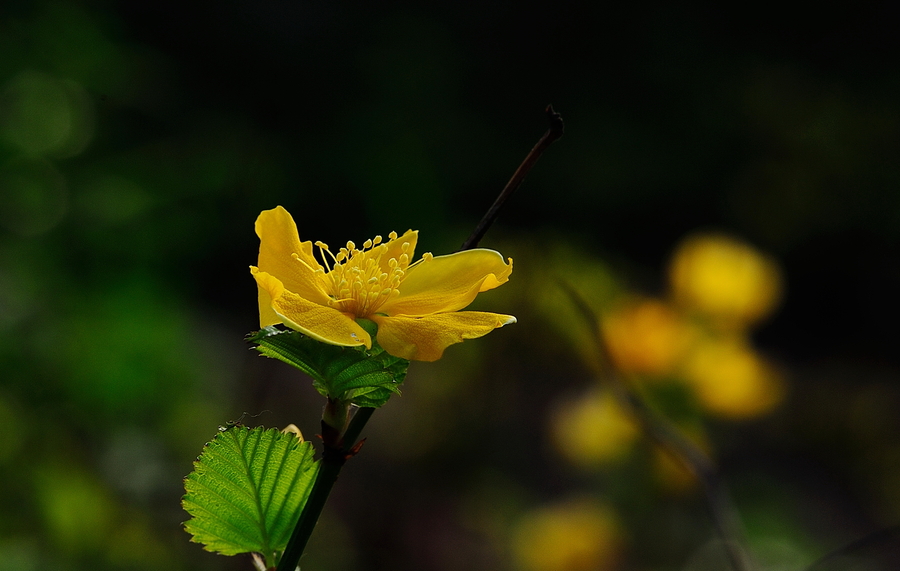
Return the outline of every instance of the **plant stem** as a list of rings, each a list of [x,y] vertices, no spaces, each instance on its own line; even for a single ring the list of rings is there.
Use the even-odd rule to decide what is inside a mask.
[[[369,419],[374,412],[376,408],[366,407],[357,409],[343,437],[343,442],[352,446],[355,444],[362,430]]]
[[[361,408],[356,411],[345,433],[341,435],[323,421],[323,434],[324,450],[320,465],[311,492],[285,550],[277,566],[276,571],[294,571],[307,544],[333,486],[346,460],[355,453],[356,440],[375,409],[371,408]]]
[[[895,525],[890,527],[878,530],[839,548],[823,556],[808,567],[804,571],[825,571],[836,568],[842,563],[850,561],[869,562],[873,552],[876,553],[880,552],[886,554],[896,552],[896,542],[900,532],[900,525]],[[874,556],[870,561],[875,561]]]
[[[475,248],[498,216],[501,209],[509,197],[516,191],[539,158],[546,149],[563,135],[564,127],[561,115],[553,110],[552,105],[548,105],[545,110],[550,124],[548,131],[542,136],[525,158],[473,232],[460,248],[461,251]]]
[[[324,449],[320,466],[310,494],[285,550],[275,571],[294,571],[306,546],[332,488],[346,460],[357,452],[362,442],[357,443],[357,439],[375,409],[366,407],[357,410],[343,435],[335,428],[323,421],[322,425]],[[461,251],[475,248],[488,230],[506,201],[521,184],[545,149],[563,135],[563,122],[561,116],[548,105],[545,111],[551,126],[526,157],[471,235],[462,246]]]

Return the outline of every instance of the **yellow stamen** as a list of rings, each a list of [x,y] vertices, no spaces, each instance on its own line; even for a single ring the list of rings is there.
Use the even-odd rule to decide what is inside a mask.
[[[315,242],[315,244],[319,249],[320,255],[323,261],[323,265],[330,271],[327,259],[325,255],[327,253],[335,264],[339,261],[335,257],[330,251],[328,245],[320,241]],[[297,254],[293,254],[294,257],[297,258]]]
[[[330,305],[341,311],[360,317],[373,315],[382,304],[400,294],[397,289],[401,284],[409,264],[412,245],[408,241],[402,244],[400,257],[386,259],[386,269],[384,259],[389,247],[380,235],[364,242],[361,249],[357,249],[355,243],[350,241],[333,256],[323,243],[316,243],[323,252],[328,252],[334,263],[327,273],[331,288]],[[389,237],[392,241],[397,239],[397,232],[390,232]]]
[[[407,271],[420,264],[429,261],[433,259],[433,254],[429,252],[425,252],[421,258],[410,265],[407,269]]]

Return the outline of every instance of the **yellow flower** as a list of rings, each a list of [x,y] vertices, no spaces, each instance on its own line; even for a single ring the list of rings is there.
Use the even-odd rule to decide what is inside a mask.
[[[684,307],[698,311],[715,319],[732,329],[752,324],[770,314],[780,300],[782,285],[781,272],[776,262],[749,245],[730,237],[712,234],[690,236],[681,243],[673,256],[669,271],[674,297]]]
[[[319,341],[340,346],[371,346],[371,337],[355,320],[362,318],[378,324],[377,342],[388,353],[405,359],[431,361],[439,359],[447,346],[484,335],[495,329],[517,321],[513,316],[482,312],[459,311],[470,304],[478,294],[506,283],[512,271],[512,260],[507,264],[499,253],[485,249],[475,249],[437,257],[427,253],[418,261],[411,264],[417,240],[417,231],[410,230],[400,236],[392,232],[387,243],[379,236],[365,242],[360,250],[352,241],[334,255],[322,242],[316,242],[322,264],[315,258],[313,242],[301,242],[293,219],[285,209],[280,206],[260,213],[255,228],[261,241],[258,267],[251,266],[251,272],[258,284],[261,327],[282,323]]]
[[[573,498],[556,504],[544,506],[524,514],[513,529],[511,547],[522,571],[601,571],[621,568],[620,556],[624,541],[618,517],[611,507],[600,501],[590,498]]]
[[[631,301],[617,308],[604,319],[605,341],[614,364],[622,372],[652,375],[665,375],[672,371],[690,343],[693,332],[688,324],[669,306],[658,300],[648,300]]]
[[[554,411],[551,420],[551,433],[557,449],[573,464],[580,467],[591,468],[613,463],[626,457],[640,431],[631,416],[608,391],[593,390],[583,396],[562,402]]]
[[[784,400],[786,389],[783,379],[777,370],[761,358],[744,339],[738,338],[704,339],[693,350],[686,360],[683,373],[687,381],[694,389],[700,403],[710,412],[721,417],[738,419],[757,417],[770,411]]]

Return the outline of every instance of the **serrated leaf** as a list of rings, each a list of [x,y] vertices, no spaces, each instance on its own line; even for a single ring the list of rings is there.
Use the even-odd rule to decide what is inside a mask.
[[[342,347],[326,344],[292,330],[283,330],[270,326],[250,335],[247,340],[255,344],[255,349],[267,357],[275,358],[299,368],[313,378],[314,387],[324,396],[363,407],[380,407],[394,394],[399,394],[399,386],[405,377],[409,361],[389,354],[380,347],[375,340],[375,329],[371,331],[373,341],[372,348],[368,350],[363,347]],[[368,330],[375,325],[370,322],[360,322]]]
[[[284,550],[312,487],[319,464],[313,460],[314,449],[309,442],[302,442],[292,433],[282,433],[276,429],[252,428],[234,426],[221,432],[206,446],[194,465],[194,471],[185,478],[185,494],[182,501],[183,508],[193,517],[185,523],[185,529],[193,536],[192,541],[204,544],[205,549],[227,555],[251,552],[261,553],[269,565],[273,565],[276,553]]]

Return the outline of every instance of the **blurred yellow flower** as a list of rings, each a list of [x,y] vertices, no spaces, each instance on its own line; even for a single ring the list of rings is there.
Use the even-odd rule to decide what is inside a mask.
[[[740,327],[752,324],[770,313],[779,300],[781,292],[781,276],[777,263],[750,246],[733,238],[722,235],[695,235],[684,240],[673,255],[669,272],[674,298],[683,306],[703,313],[727,325]]]
[[[701,404],[711,413],[727,418],[749,418],[768,412],[783,400],[785,391],[783,382],[777,371],[770,365],[766,363],[741,339],[720,338],[704,340],[697,344],[686,359],[683,372],[685,378],[692,387]]]
[[[541,508],[528,513],[518,522],[513,534],[513,550],[520,568],[524,571],[598,571],[615,568],[616,560],[621,549],[622,538],[615,514],[609,507],[595,500],[587,499],[575,499],[567,502]]]
[[[551,418],[552,435],[555,446],[565,458],[575,465],[585,467],[591,467],[614,461],[626,455],[638,434],[638,430],[633,420],[609,392],[595,389],[576,400],[566,400],[556,407]]]
[[[677,313],[665,304],[657,300],[644,300],[637,302],[633,302],[613,310],[604,321],[604,335],[609,353],[615,367],[622,372],[652,375],[662,375],[672,371],[690,341],[693,332]]]
[[[355,321],[359,318],[368,319],[378,324],[377,342],[390,354],[407,359],[430,361],[438,360],[447,346],[468,339],[480,337],[499,327],[516,322],[513,316],[482,312],[459,312],[479,294],[505,283],[512,271],[512,260],[507,264],[499,253],[485,249],[476,249],[435,257],[428,253],[411,265],[418,233],[410,230],[400,236],[392,232],[387,243],[379,236],[365,242],[360,250],[351,241],[335,255],[322,242],[317,242],[322,264],[315,258],[312,241],[300,242],[296,225],[288,212],[280,206],[260,214],[254,227],[261,241],[258,267],[251,266],[251,272],[258,284],[261,327],[282,323],[319,341],[340,346],[372,346],[369,334]]]

